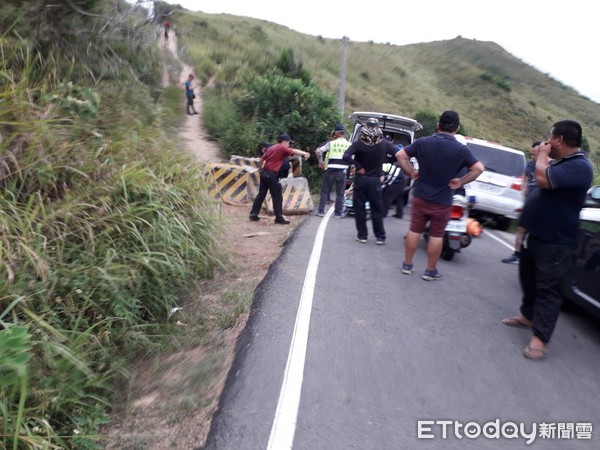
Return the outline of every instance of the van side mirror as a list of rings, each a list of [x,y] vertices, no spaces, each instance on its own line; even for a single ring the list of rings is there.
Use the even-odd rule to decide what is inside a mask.
[[[588,191],[586,195],[586,206],[600,207],[600,185],[596,185],[596,186],[591,187]]]

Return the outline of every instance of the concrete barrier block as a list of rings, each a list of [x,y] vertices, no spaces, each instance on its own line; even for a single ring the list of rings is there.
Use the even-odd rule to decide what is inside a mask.
[[[283,200],[283,213],[287,215],[302,214],[308,214],[315,208],[310,194],[309,185],[307,179],[302,177],[296,178],[282,178],[280,182],[282,186]],[[266,210],[268,214],[273,214],[272,201],[271,196],[268,194],[265,203]]]
[[[210,195],[214,198],[220,199],[228,204],[239,205],[243,205],[248,203],[247,191],[248,173],[245,167],[229,164],[212,163],[206,165],[207,172],[208,190]]]

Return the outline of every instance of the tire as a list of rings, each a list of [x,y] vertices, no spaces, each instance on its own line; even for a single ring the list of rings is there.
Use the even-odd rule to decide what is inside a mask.
[[[443,248],[442,250],[441,257],[443,260],[448,261],[452,260],[456,252],[454,250],[447,248]]]
[[[410,191],[407,191],[402,194],[403,200],[403,202],[404,206],[408,205],[409,199],[409,195]]]
[[[508,230],[511,224],[511,218],[502,217],[500,218],[496,218],[495,221],[495,227],[497,230],[504,231]]]

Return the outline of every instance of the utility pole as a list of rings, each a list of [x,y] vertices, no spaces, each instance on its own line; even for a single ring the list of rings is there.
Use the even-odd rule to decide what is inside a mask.
[[[346,69],[347,51],[347,47],[349,40],[345,35],[342,39],[342,59],[340,73],[339,97],[338,104],[338,109],[340,114],[343,119],[344,116],[345,95],[346,75]]]

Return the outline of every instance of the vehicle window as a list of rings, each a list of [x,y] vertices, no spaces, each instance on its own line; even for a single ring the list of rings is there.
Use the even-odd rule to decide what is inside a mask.
[[[483,164],[486,170],[492,172],[515,177],[522,175],[525,165],[524,155],[512,153],[494,148],[472,143],[467,143],[468,147],[476,158]]]
[[[410,136],[403,134],[399,134],[395,136],[394,140],[394,144],[396,145],[400,144],[404,147],[408,146],[411,142]]]

